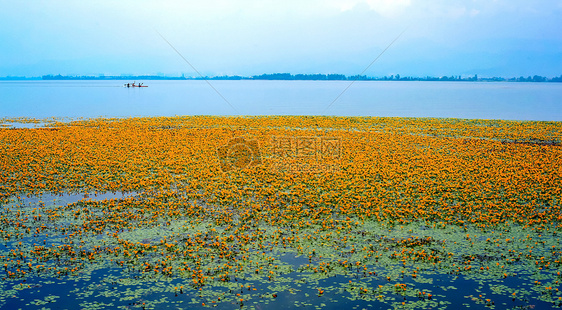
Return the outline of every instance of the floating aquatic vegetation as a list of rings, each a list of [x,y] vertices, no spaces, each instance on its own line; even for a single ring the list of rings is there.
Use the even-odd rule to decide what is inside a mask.
[[[0,128],[0,254],[0,307],[104,308],[280,308],[456,308],[473,306],[507,308],[562,307],[561,277],[562,250],[560,246],[562,169],[561,124],[554,122],[520,122],[442,119],[311,117],[196,117],[91,119],[66,122],[48,121],[57,130],[12,129]],[[239,141],[253,141],[246,149]]]

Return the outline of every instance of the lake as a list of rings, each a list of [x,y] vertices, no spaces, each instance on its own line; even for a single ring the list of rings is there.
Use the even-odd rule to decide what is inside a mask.
[[[338,95],[350,85],[351,81],[232,81],[210,80],[211,87],[206,81],[196,80],[181,81],[165,80],[142,81],[148,88],[125,88],[121,86],[127,81],[112,80],[102,81],[4,81],[0,82],[0,117],[100,117],[199,115],[313,115],[427,117],[522,120],[562,121],[562,111],[559,100],[562,96],[562,83],[459,82],[357,81],[334,102]]]

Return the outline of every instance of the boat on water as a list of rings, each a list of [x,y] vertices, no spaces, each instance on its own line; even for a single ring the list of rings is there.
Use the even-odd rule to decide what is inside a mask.
[[[122,86],[125,87],[129,88],[132,87],[149,87],[142,84],[144,83],[142,83],[135,84],[135,82],[134,82],[132,83],[126,83]]]

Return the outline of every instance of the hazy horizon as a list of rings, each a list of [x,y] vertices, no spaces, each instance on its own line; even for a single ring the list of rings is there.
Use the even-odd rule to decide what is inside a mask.
[[[195,76],[199,75],[157,34],[162,34],[201,74],[210,76],[229,75],[253,76],[265,73],[288,72],[295,74],[332,73],[351,75],[360,74],[401,32],[406,31],[364,74],[370,76],[433,76],[468,75],[513,77],[535,75],[552,77],[562,75],[562,1],[483,1],[360,0],[290,1],[236,1],[210,0],[205,2],[187,1],[50,1],[16,2],[0,0],[0,38],[4,48],[0,49],[0,76],[39,76],[47,74],[78,75],[178,75]]]

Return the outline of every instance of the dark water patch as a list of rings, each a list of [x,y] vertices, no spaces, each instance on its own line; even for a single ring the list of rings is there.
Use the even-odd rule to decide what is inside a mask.
[[[44,122],[41,122],[33,123],[34,122],[28,123],[10,122],[0,123],[0,128],[13,129],[55,129],[53,128],[47,127],[48,124]]]
[[[115,192],[97,193],[94,192],[90,193],[75,193],[53,194],[48,193],[39,195],[24,197],[19,198],[20,202],[25,203],[28,205],[33,205],[51,203],[60,206],[78,202],[79,201],[98,201],[112,199],[119,199],[131,197],[138,195],[140,193],[134,192]]]
[[[503,145],[504,144],[516,144],[531,145],[552,146],[560,146],[561,144],[559,141],[555,140],[549,140],[535,139],[532,139],[528,140],[505,140],[501,141]]]

